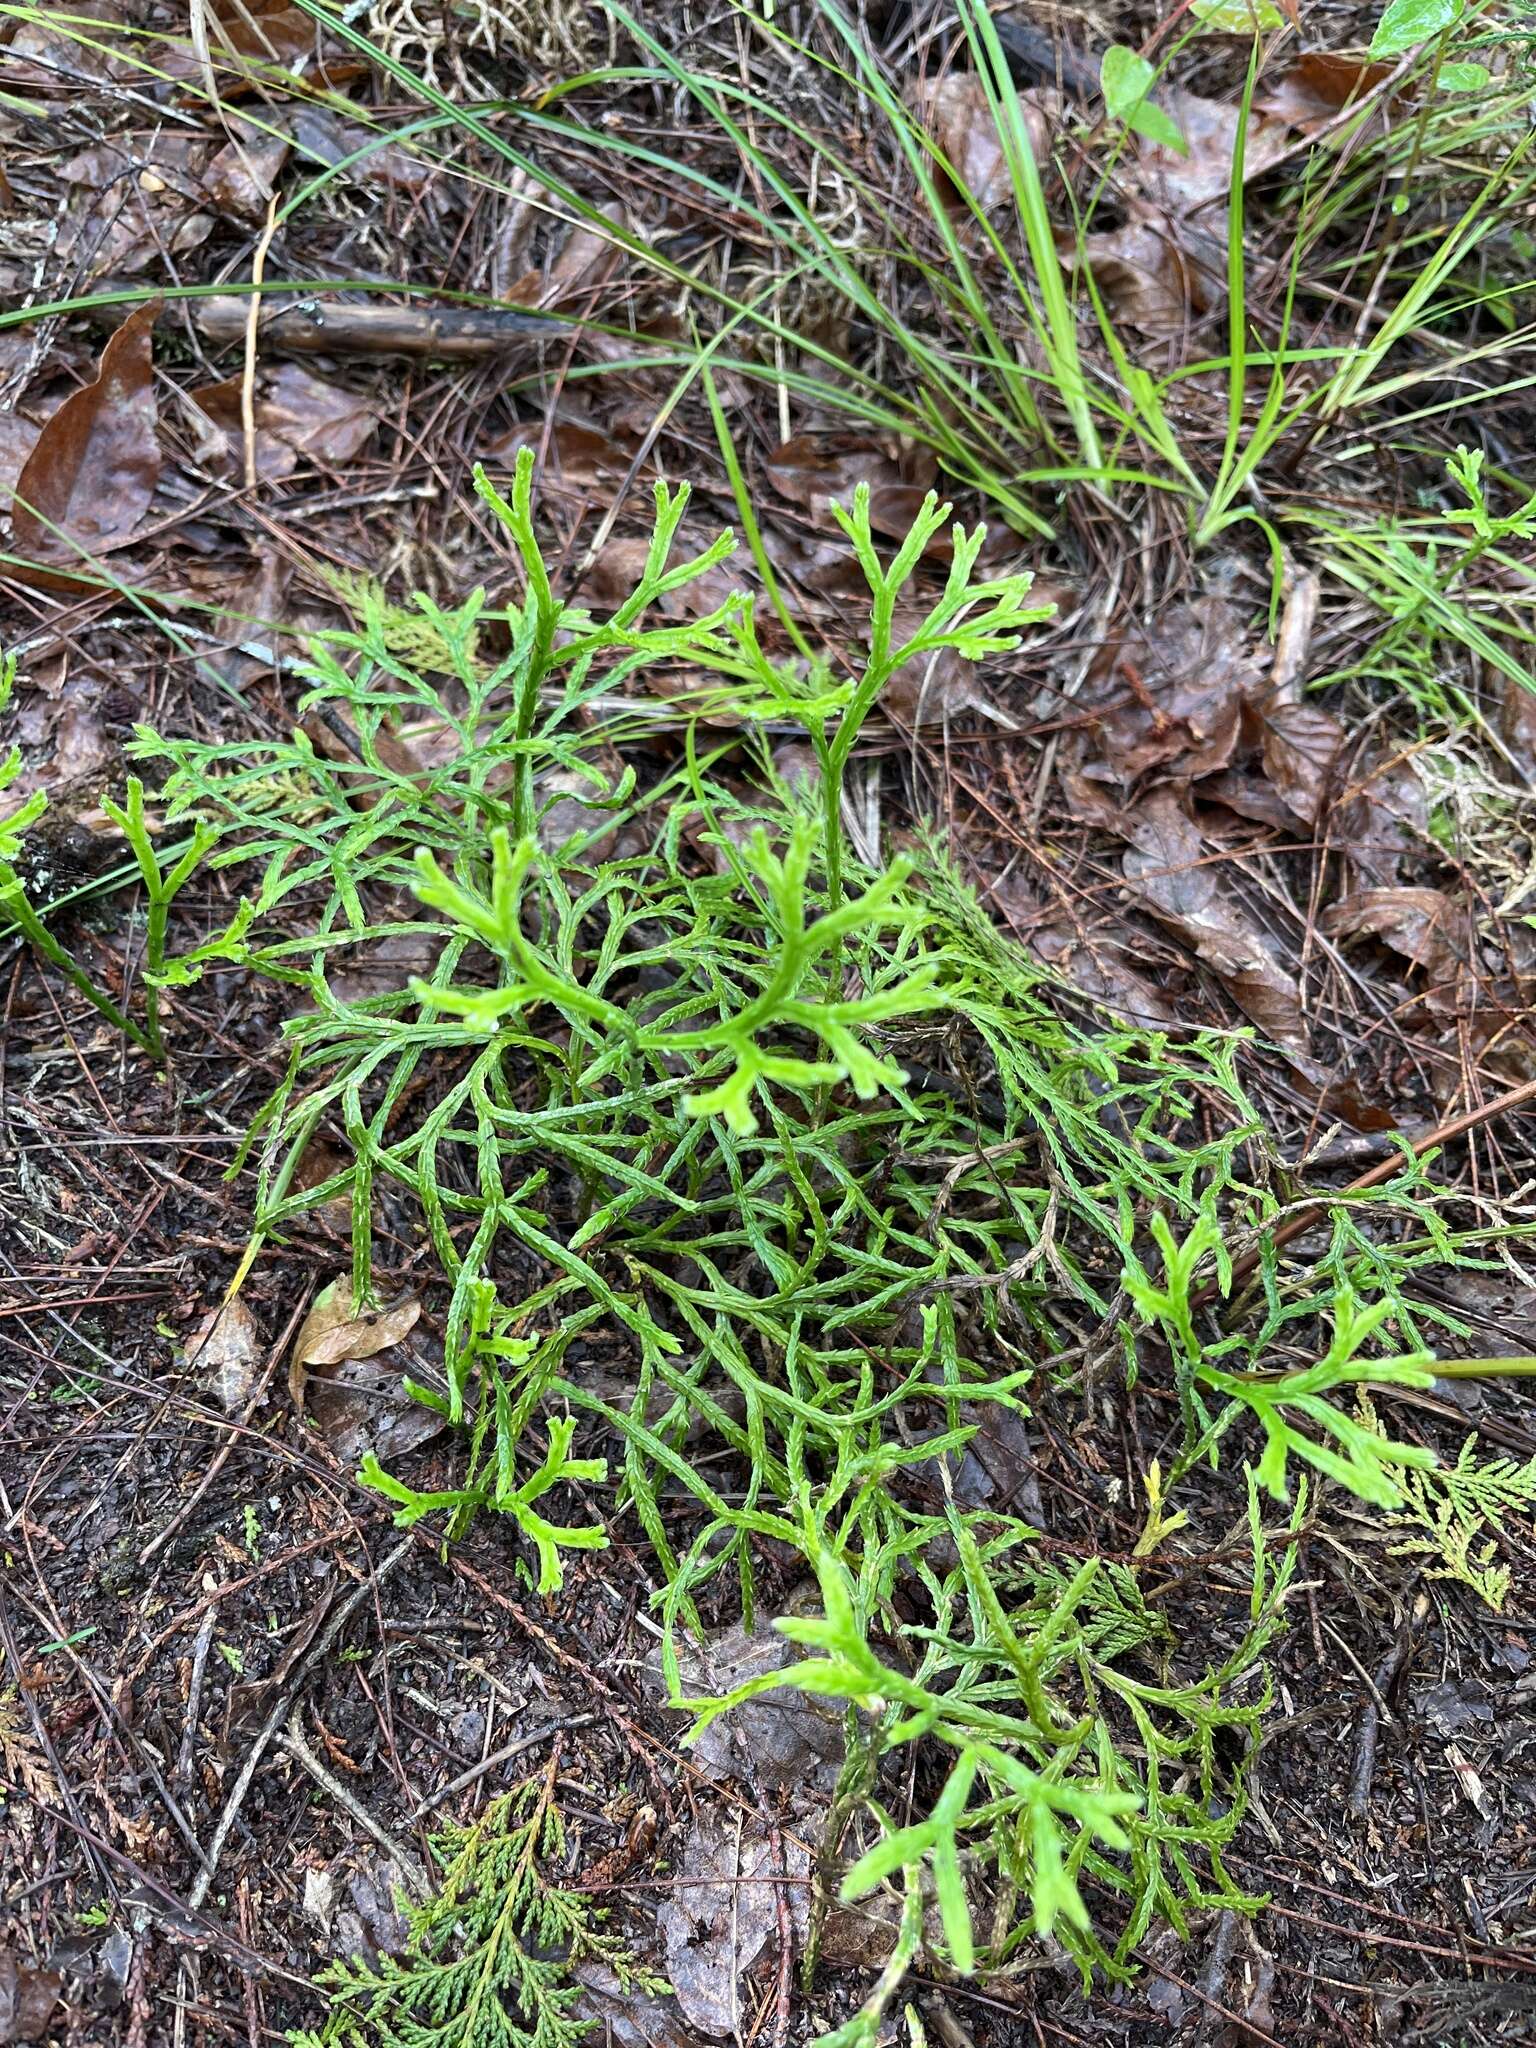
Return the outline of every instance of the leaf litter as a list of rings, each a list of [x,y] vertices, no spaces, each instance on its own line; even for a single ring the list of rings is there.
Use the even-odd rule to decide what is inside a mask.
[[[423,1310],[421,1299],[413,1294],[381,1309],[356,1309],[349,1274],[329,1282],[316,1297],[290,1349],[288,1374],[289,1393],[296,1409],[311,1419],[338,1459],[350,1470],[370,1452],[382,1459],[394,1458],[440,1434],[442,1418],[409,1397],[404,1384],[410,1380],[429,1385],[442,1378],[441,1348],[423,1342],[416,1334]]]
[[[11,515],[17,549],[40,561],[78,563],[83,552],[88,557],[125,546],[137,538],[151,507],[161,470],[151,336],[160,308],[156,301],[135,309],[106,343],[95,380],[68,397],[44,425],[18,479]]]

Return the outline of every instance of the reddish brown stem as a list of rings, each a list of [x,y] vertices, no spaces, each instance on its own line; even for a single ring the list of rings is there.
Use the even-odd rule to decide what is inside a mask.
[[[1415,1158],[1529,1102],[1536,1101],[1536,1079],[1532,1079],[1478,1107],[1439,1124],[1411,1147]],[[1270,1233],[1268,1241],[1276,1250],[1308,1229],[1330,1204],[1346,1196],[1362,1193],[1386,1180],[1403,1164],[1402,1155],[1394,1153],[1347,1184],[1343,1189],[1313,1199]],[[1260,1261],[1261,1247],[1257,1246],[1233,1262],[1232,1283],[1246,1279]],[[1192,1298],[1191,1307],[1203,1307],[1220,1293],[1219,1285],[1213,1280],[1197,1290]]]

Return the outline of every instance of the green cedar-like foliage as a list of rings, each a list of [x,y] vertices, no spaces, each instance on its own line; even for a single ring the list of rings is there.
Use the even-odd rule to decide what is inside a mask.
[[[402,1900],[410,1931],[404,1956],[335,1964],[320,1974],[329,2009],[321,2027],[292,2034],[293,2048],[578,2048],[593,2024],[575,2011],[583,1993],[571,1966],[599,1963],[625,1987],[661,1988],[634,1963],[625,1940],[602,1929],[602,1914],[583,1893],[562,1886],[548,1873],[566,1851],[552,1768],[493,1799],[473,1823],[449,1826],[433,1840],[442,1882],[424,1903]]]

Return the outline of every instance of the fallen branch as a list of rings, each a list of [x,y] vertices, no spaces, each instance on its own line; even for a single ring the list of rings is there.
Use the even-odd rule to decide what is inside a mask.
[[[267,292],[183,297],[176,302],[203,340],[216,348],[245,342],[253,303],[261,305],[256,330],[260,347],[292,354],[328,353],[379,356],[391,354],[448,361],[480,361],[504,354],[531,336],[551,336],[560,323],[522,307],[461,307],[424,303],[343,303],[323,294],[279,296]],[[79,316],[109,329],[120,324],[124,299],[111,291],[79,308]]]
[[[263,306],[257,325],[258,345],[293,353],[397,354],[457,361],[482,360],[503,353],[531,334],[550,334],[551,321],[524,309],[340,303],[318,296]],[[250,308],[249,295],[207,297],[186,302],[194,324],[202,338],[216,345],[235,344],[245,338]]]

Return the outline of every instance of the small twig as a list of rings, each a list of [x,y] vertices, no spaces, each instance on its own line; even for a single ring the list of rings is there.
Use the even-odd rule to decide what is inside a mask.
[[[1218,2012],[1225,1992],[1237,1938],[1239,1923],[1236,1911],[1228,1909],[1219,1914],[1214,1942],[1200,1981],[1200,1996],[1208,2003],[1200,2024],[1200,2036],[1208,2042],[1217,2032]]]
[[[1406,1659],[1411,1641],[1411,1622],[1406,1617],[1393,1645],[1368,1684],[1370,1695],[1363,1709],[1357,1731],[1356,1750],[1350,1788],[1350,1813],[1355,1820],[1363,1819],[1369,1807],[1371,1785],[1381,1720],[1385,1707],[1386,1696],[1394,1685]]]
[[[259,1764],[310,1667],[326,1653],[366,1597],[389,1576],[414,1546],[414,1536],[406,1535],[375,1571],[348,1595],[297,1666],[264,1723],[249,1743],[243,1764],[227,1798],[205,1857],[204,1867],[192,1887],[188,1902],[193,1911],[199,1910],[210,1889],[220,1859]]]
[[[244,339],[255,303],[262,347],[276,352],[406,356],[441,361],[494,361],[531,336],[547,339],[561,331],[558,319],[520,308],[335,303],[323,297],[274,302],[270,294],[251,297],[219,296],[187,301],[194,327],[204,340],[215,347]]]
[[[286,1730],[277,1737],[277,1744],[297,1761],[315,1780],[386,1852],[397,1865],[417,1898],[423,1900],[431,1889],[427,1873],[414,1855],[373,1816],[356,1797],[317,1757],[304,1738],[300,1723],[301,1708],[296,1703],[290,1713]]]
[[[184,1787],[192,1782],[192,1755],[195,1739],[207,1658],[212,1641],[217,1615],[217,1604],[210,1606],[195,1640],[189,1683],[184,1731],[172,1775],[175,1782]]]
[[[240,404],[244,444],[245,483],[247,490],[254,491],[258,482],[256,453],[255,382],[258,326],[261,306],[260,292],[267,254],[276,231],[277,221],[277,198],[275,192],[268,202],[267,219],[254,251],[252,262],[252,290],[246,319]]]
[[[539,1728],[510,1742],[497,1751],[472,1765],[466,1771],[419,1803],[409,1817],[414,1824],[430,1811],[513,1757],[540,1744],[554,1734],[590,1725],[597,1717],[589,1713],[573,1715],[547,1723]]]
[[[1389,1179],[1404,1163],[1403,1155],[1396,1152],[1347,1184],[1343,1189],[1304,1201],[1286,1222],[1264,1236],[1275,1251],[1306,1231],[1331,1204],[1352,1195],[1363,1193]],[[1443,1122],[1412,1143],[1410,1156],[1414,1159],[1536,1099],[1536,1078],[1470,1111]],[[1251,1273],[1261,1260],[1261,1245],[1257,1244],[1232,1262],[1231,1283],[1233,1287]],[[1224,1291],[1214,1279],[1195,1291],[1191,1298],[1191,1307],[1203,1307]]]

